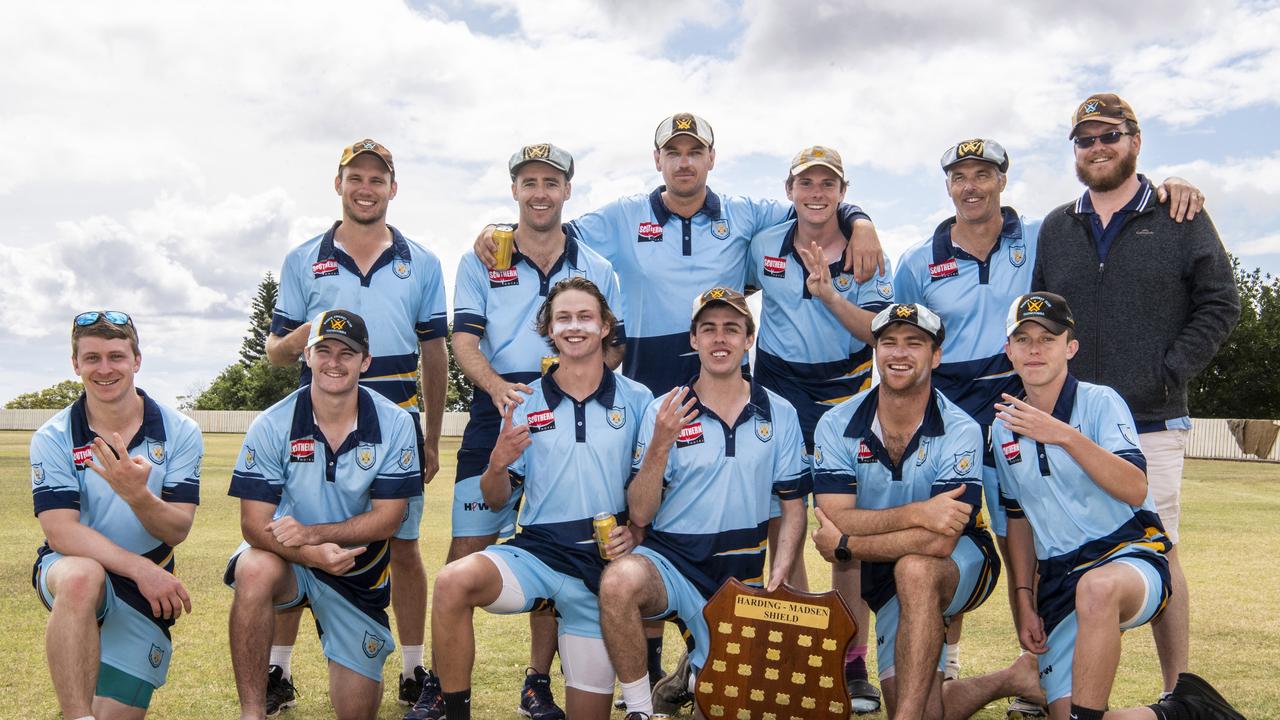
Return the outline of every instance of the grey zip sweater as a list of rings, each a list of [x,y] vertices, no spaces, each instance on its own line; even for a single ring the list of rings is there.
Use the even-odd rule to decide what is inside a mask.
[[[1090,229],[1091,219],[1079,199],[1050,211],[1040,228],[1038,254],[1031,288],[1057,293],[1067,299],[1075,316],[1080,349],[1070,363],[1070,372],[1080,380],[1113,387],[1126,400],[1141,431],[1157,430],[1165,420],[1188,415],[1187,383],[1210,362],[1239,319],[1240,303],[1230,261],[1209,215],[1205,211],[1180,224],[1169,218],[1168,208],[1155,203],[1154,194],[1126,216],[1120,234],[1111,245],[1105,263],[1100,260]]]

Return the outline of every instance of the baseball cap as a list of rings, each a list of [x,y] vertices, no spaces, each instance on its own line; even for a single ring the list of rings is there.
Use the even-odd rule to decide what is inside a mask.
[[[342,309],[321,311],[312,321],[310,333],[306,345],[307,349],[327,339],[339,340],[358,352],[368,353],[368,334],[365,322],[359,315]]]
[[[1090,96],[1079,105],[1072,116],[1072,128],[1068,139],[1074,138],[1079,127],[1083,122],[1094,121],[1117,125],[1122,124],[1126,121],[1130,121],[1137,125],[1138,121],[1134,112],[1129,104],[1118,96],[1112,93],[1098,93]]]
[[[343,149],[339,164],[340,167],[345,167],[359,155],[367,153],[373,154],[383,161],[394,177],[395,171],[391,152],[383,145],[372,139],[367,138],[356,142]]]
[[[543,143],[524,146],[510,157],[509,164],[509,170],[512,180],[515,180],[519,168],[531,162],[540,162],[545,163],[565,174],[567,180],[571,180],[574,173],[574,160],[568,152],[549,143]]]
[[[873,319],[871,325],[871,333],[876,340],[886,328],[895,323],[903,323],[916,326],[930,336],[940,345],[944,341],[945,331],[941,318],[930,309],[921,304],[914,303],[910,304],[892,304],[880,311]]]
[[[839,153],[833,149],[823,146],[811,146],[800,151],[792,160],[790,171],[790,175],[794,177],[808,169],[817,166],[824,166],[832,170],[839,177],[844,181],[845,177],[842,160]]]
[[[941,159],[941,167],[944,172],[948,171],[953,165],[966,160],[978,160],[994,164],[1001,173],[1007,172],[1009,165],[1009,157],[1004,147],[994,140],[981,138],[976,138],[958,142],[944,153]]]
[[[1059,335],[1069,329],[1074,329],[1073,314],[1065,298],[1057,294],[1045,292],[1036,292],[1023,295],[1015,299],[1010,308],[1006,322],[1006,336],[1011,336],[1020,325],[1029,321],[1038,323],[1054,335]]]
[[[700,117],[690,113],[681,112],[667,118],[658,125],[655,132],[655,147],[660,149],[675,136],[686,135],[693,137],[710,149],[714,144],[714,133],[709,123]]]
[[[700,294],[694,299],[692,309],[692,319],[696,320],[701,311],[709,306],[720,304],[725,305],[745,316],[751,317],[751,313],[745,296],[740,292],[723,286],[716,286]]]

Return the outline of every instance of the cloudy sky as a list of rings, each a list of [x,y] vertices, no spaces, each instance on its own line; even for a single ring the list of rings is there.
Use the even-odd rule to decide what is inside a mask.
[[[687,110],[706,117],[716,129],[718,161],[710,182],[716,191],[781,198],[788,158],[804,145],[825,144],[842,151],[853,183],[848,197],[869,211],[892,258],[952,213],[936,161],[947,146],[974,135],[999,139],[1013,157],[1005,202],[1034,217],[1079,194],[1066,135],[1071,110],[1092,91],[1115,90],[1133,104],[1145,130],[1140,170],[1153,176],[1182,175],[1202,187],[1225,244],[1249,266],[1280,273],[1280,5],[1216,0],[1150,5],[1087,1],[1060,3],[743,0],[739,1],[411,0],[180,3],[116,2],[5,3],[0,15],[3,169],[0,173],[0,303],[7,321],[0,402],[70,376],[68,325],[76,311],[106,307],[129,311],[140,325],[145,361],[139,384],[168,402],[206,383],[236,358],[253,292],[265,271],[278,272],[285,251],[327,227],[340,210],[331,182],[341,147],[369,135],[388,145],[396,155],[399,187],[389,221],[442,257],[450,289],[456,262],[482,224],[514,215],[504,161],[523,143],[553,142],[573,152],[579,165],[567,218],[659,183],[651,158],[653,127],[666,115]]]

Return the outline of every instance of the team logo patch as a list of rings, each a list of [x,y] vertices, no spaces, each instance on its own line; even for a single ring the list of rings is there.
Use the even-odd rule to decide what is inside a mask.
[[[401,279],[405,279],[409,277],[411,273],[411,267],[410,263],[402,258],[396,258],[392,265],[392,268],[395,275]]]
[[[148,663],[154,668],[159,668],[164,658],[164,650],[155,644],[152,644],[148,656]]]
[[[510,286],[519,284],[517,267],[513,266],[505,270],[500,270],[492,269],[488,270],[489,281],[491,288]]]
[[[148,457],[154,464],[158,465],[163,464],[166,456],[165,446],[163,442],[154,441],[148,440]]]
[[[41,463],[33,463],[31,466],[31,473],[32,483],[35,487],[43,484],[45,479],[44,471]]]
[[[1020,450],[1020,446],[1017,440],[1013,440],[1006,443],[1001,443],[1001,449],[1008,465],[1020,463],[1022,459]]]
[[[1026,251],[1024,243],[1018,243],[1010,246],[1009,257],[1011,264],[1015,267],[1022,267],[1026,259]]]
[[[854,281],[852,276],[846,273],[842,273],[832,278],[833,287],[840,292],[847,292],[853,285]]]
[[[698,444],[704,443],[704,435],[701,422],[695,422],[684,426],[678,433],[675,444],[677,448],[687,447]]]
[[[522,149],[523,159],[527,160],[532,159],[547,159],[550,155],[550,145],[545,143],[526,146]]]
[[[1123,438],[1132,445],[1138,446],[1137,439],[1131,426],[1125,423],[1119,423],[1118,428]]]
[[[400,450],[399,454],[398,463],[399,467],[403,470],[407,470],[411,468],[414,463],[415,456],[414,447],[407,447]]]
[[[243,460],[246,470],[252,470],[256,465],[256,454],[254,448],[246,445]]]
[[[877,461],[871,449],[865,441],[860,441],[858,450],[855,458],[857,463],[873,463]]]
[[[984,141],[980,139],[975,139],[959,143],[957,147],[957,159],[976,156],[981,157],[984,151]]]
[[[785,258],[765,256],[763,260],[763,274],[768,277],[781,278],[785,277],[786,266],[787,262]]]
[[[663,238],[663,226],[657,223],[648,221],[639,223],[637,241],[640,242],[660,242]]]
[[[372,659],[376,658],[385,645],[385,640],[365,631],[362,645],[362,649],[364,653],[368,658]]]
[[[940,263],[929,264],[928,268],[931,279],[935,280],[957,276],[958,274],[958,264],[954,257],[946,260]]]
[[[968,474],[973,470],[976,453],[975,449],[955,454],[954,465],[954,470],[957,475],[963,476]]]
[[[888,301],[893,299],[893,289],[891,281],[886,277],[877,277],[876,282],[876,290],[878,295],[883,299]]]
[[[626,419],[625,407],[612,407],[606,413],[606,419],[609,425],[615,429],[620,429],[625,425]]]
[[[314,462],[315,444],[315,440],[310,437],[291,440],[290,447],[290,456],[289,461],[296,463],[309,463]]]
[[[1103,104],[1100,100],[1091,98],[1084,103],[1082,107],[1083,113],[1085,115],[1097,113]]]
[[[86,445],[74,448],[72,451],[73,460],[76,470],[84,470],[92,459],[93,456],[91,443]]]
[[[823,455],[822,446],[815,443],[813,457],[813,465],[819,467],[823,465]]]
[[[927,436],[921,438],[919,447],[916,453],[916,466],[919,467],[923,465],[927,459],[928,453],[932,438]]]
[[[332,258],[313,263],[312,268],[314,277],[320,277],[333,276],[338,274],[338,264],[337,260]]]
[[[531,433],[535,433],[553,429],[555,428],[555,422],[553,410],[548,409],[528,414],[527,419],[527,424]]]
[[[370,443],[362,443],[357,444],[356,453],[356,460],[357,464],[361,469],[366,470],[370,469],[374,465],[376,454],[376,447]]]
[[[725,239],[729,236],[730,230],[727,220],[723,219],[718,219],[713,221],[711,227],[711,232],[714,237],[721,240]]]
[[[755,434],[758,439],[763,442],[768,442],[772,437],[772,427],[771,422],[759,417],[755,417]]]
[[[634,448],[632,462],[633,467],[640,467],[644,455],[646,445],[644,443],[637,443]]]

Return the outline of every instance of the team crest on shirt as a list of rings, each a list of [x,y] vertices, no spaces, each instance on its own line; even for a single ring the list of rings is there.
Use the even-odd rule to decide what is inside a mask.
[[[925,436],[920,439],[919,447],[916,453],[916,459],[915,463],[917,467],[922,466],[926,461],[932,438]]]
[[[876,277],[876,290],[878,295],[885,300],[893,300],[893,289],[891,281],[887,277],[881,276]]]
[[[362,649],[364,653],[368,658],[372,659],[376,658],[385,645],[385,640],[365,631],[362,645]]]
[[[192,474],[192,478],[199,480],[201,476],[202,456],[198,456]]]
[[[163,442],[147,440],[148,457],[154,464],[159,465],[164,463],[166,455],[165,447]]]
[[[846,273],[842,273],[832,278],[833,285],[838,292],[847,292],[853,285],[854,280],[852,275]]]
[[[772,439],[773,435],[772,430],[772,425],[770,421],[757,416],[755,419],[755,436],[762,442],[767,442]]]
[[[855,457],[857,463],[861,463],[863,464],[877,462],[874,454],[868,444],[864,441],[860,439],[858,451]]]
[[[93,455],[91,443],[72,449],[73,462],[76,470],[84,470],[92,459]]]
[[[488,272],[490,287],[495,288],[515,285],[519,285],[518,271],[514,265],[506,270],[489,269]]]
[[[159,668],[163,660],[164,654],[164,650],[155,644],[152,644],[148,655],[148,663],[154,668]]]
[[[318,261],[312,264],[312,268],[313,276],[317,278],[329,276],[333,276],[338,274],[338,260],[331,258],[330,259]]]
[[[243,460],[246,470],[252,470],[256,465],[256,454],[254,448],[246,445]]]
[[[370,443],[361,442],[356,447],[355,454],[357,465],[364,470],[369,470],[374,464],[376,456],[376,449],[374,445]]]
[[[1118,428],[1123,438],[1132,445],[1138,446],[1137,439],[1134,434],[1131,426],[1125,423],[1118,423]]]
[[[711,223],[711,232],[714,237],[721,240],[725,239],[729,236],[730,230],[727,220],[723,219],[717,219]]]
[[[398,463],[399,467],[403,470],[409,470],[413,464],[414,460],[414,448],[410,447],[402,448],[399,454]]]
[[[290,441],[290,455],[289,462],[296,463],[309,463],[314,462],[315,444],[314,438],[310,437],[294,439]]]
[[[44,471],[41,463],[33,463],[31,466],[31,472],[32,484],[35,486],[39,486],[43,484],[45,479]]]
[[[677,448],[681,448],[704,443],[704,434],[701,422],[694,422],[684,426],[678,433],[675,444]]]
[[[823,463],[823,453],[821,445],[815,444],[812,458],[812,462],[815,467],[820,467]]]
[[[1023,267],[1026,257],[1026,250],[1025,243],[1020,242],[1010,246],[1009,257],[1011,264],[1015,267]]]
[[[633,451],[632,466],[638,468],[641,464],[644,454],[646,444],[637,442]]]
[[[620,429],[625,425],[626,419],[625,407],[612,407],[606,413],[606,420],[610,426],[615,429]]]
[[[955,454],[953,468],[956,474],[962,476],[969,474],[972,470],[974,466],[976,451],[974,450],[967,451]]]
[[[392,263],[392,268],[395,275],[402,279],[407,279],[411,274],[411,266],[408,260],[406,260],[398,256]]]
[[[526,419],[530,433],[536,433],[548,430],[555,429],[554,411],[548,409],[528,414]]]
[[[663,226],[657,223],[649,221],[639,223],[637,235],[637,242],[661,242],[663,238]]]
[[[1022,459],[1021,455],[1019,442],[1016,440],[1012,440],[1001,444],[1001,449],[1007,464],[1011,465],[1020,463]]]
[[[958,264],[955,258],[953,257],[942,262],[929,264],[928,268],[931,279],[935,280],[957,276],[958,274]]]

